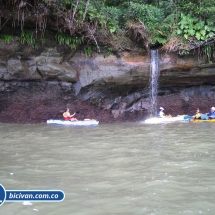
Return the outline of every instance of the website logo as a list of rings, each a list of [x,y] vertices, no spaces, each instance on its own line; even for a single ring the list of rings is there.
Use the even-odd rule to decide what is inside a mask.
[[[6,192],[3,186],[0,184],[0,206],[4,203],[6,196]]]
[[[5,190],[3,186],[0,183],[0,206],[5,202],[19,202],[24,201],[43,202],[59,202],[64,200],[65,196],[64,192],[60,190]]]

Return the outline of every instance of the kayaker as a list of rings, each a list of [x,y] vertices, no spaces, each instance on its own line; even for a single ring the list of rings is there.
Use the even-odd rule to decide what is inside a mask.
[[[210,119],[214,119],[215,117],[215,107],[212,107],[208,115]]]
[[[72,116],[70,113],[69,108],[67,108],[66,112],[63,113],[64,120],[71,121],[79,121],[77,119],[73,117],[76,113],[75,112]]]
[[[202,115],[200,110],[201,109],[197,108],[196,113],[193,117],[195,119],[201,119],[201,115]]]
[[[160,107],[157,113],[158,117],[162,117],[161,118],[165,117],[164,110],[164,108],[162,107]]]

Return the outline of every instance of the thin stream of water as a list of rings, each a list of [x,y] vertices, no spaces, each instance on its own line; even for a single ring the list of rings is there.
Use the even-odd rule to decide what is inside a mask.
[[[157,108],[157,99],[158,85],[158,81],[160,73],[160,63],[159,54],[157,48],[156,50],[152,49],[150,55],[151,53],[150,71],[150,115],[152,116],[156,116]]]

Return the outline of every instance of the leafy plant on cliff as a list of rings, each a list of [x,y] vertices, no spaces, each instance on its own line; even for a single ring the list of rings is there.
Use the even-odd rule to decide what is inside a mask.
[[[165,44],[166,40],[167,34],[164,30],[165,29],[160,28],[162,21],[164,18],[164,14],[162,10],[154,6],[136,3],[131,2],[127,11],[127,16],[131,19],[138,21],[138,22],[143,24],[146,32],[148,36],[148,41],[152,44],[160,43],[161,44]]]
[[[204,48],[204,54],[207,61],[207,62],[211,62],[213,57],[213,46],[211,45],[206,45]]]
[[[59,44],[62,45],[66,45],[70,47],[72,49],[76,49],[78,45],[82,43],[83,42],[81,37],[71,37],[70,35],[61,33],[57,33],[56,36],[56,38]]]
[[[4,41],[5,43],[9,43],[13,41],[14,38],[13,35],[5,34],[0,34],[0,40]]]
[[[97,48],[93,45],[87,45],[84,49],[84,53],[86,57],[92,57],[93,55],[93,53],[96,49]]]
[[[213,20],[207,19],[206,21],[202,20],[200,20],[196,17],[191,17],[191,15],[186,15],[182,13],[181,14],[181,19],[179,23],[179,28],[177,31],[178,34],[183,36],[186,39],[193,37],[199,41],[203,41],[206,40],[211,37],[215,34],[215,26]]]
[[[119,8],[111,7],[105,6],[107,7],[103,7],[100,12],[102,15],[102,19],[99,20],[99,24],[100,23],[102,28],[107,28],[108,30],[111,34],[116,32],[120,28],[119,25],[120,20],[122,13],[122,12]]]
[[[143,46],[147,49],[153,45],[161,45],[168,48],[165,50],[174,50],[180,53],[189,51],[193,49],[201,48],[215,43],[215,9],[214,0],[173,0],[169,1],[159,0],[105,0],[103,1],[93,0],[12,0],[8,1],[4,0],[0,0],[0,14],[1,12],[0,32],[5,30],[9,27],[20,27],[22,32],[20,38],[20,43],[26,43],[31,46],[37,48],[40,43],[36,39],[36,33],[40,33],[42,38],[46,39],[45,34],[46,30],[57,32],[56,38],[59,44],[66,45],[75,50],[82,43],[84,48],[88,44],[93,44],[97,51],[100,52],[100,47],[106,47],[108,46],[114,50],[131,50],[136,46]],[[131,46],[129,46],[123,41],[127,41],[131,42]],[[31,29],[30,33],[26,32],[26,28]],[[5,42],[11,41],[7,37]],[[87,47],[86,53],[90,52]],[[169,43],[171,47],[167,47]]]
[[[23,44],[25,43],[34,48],[38,48],[38,46],[36,42],[36,39],[34,37],[32,32],[27,30],[23,30],[21,33],[20,38],[19,36],[19,41]]]

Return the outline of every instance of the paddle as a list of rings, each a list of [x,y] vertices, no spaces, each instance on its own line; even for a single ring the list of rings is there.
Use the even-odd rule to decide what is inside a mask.
[[[201,120],[205,120],[209,119],[209,116],[205,115],[207,114],[202,114],[201,116]]]
[[[188,120],[192,118],[192,116],[187,115],[183,117],[185,118],[183,119]]]

